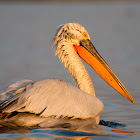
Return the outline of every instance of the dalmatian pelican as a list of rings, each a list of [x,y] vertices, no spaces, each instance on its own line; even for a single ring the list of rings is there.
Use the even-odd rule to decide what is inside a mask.
[[[6,92],[1,93],[0,114],[0,126],[31,126],[50,127],[61,124],[69,123],[77,126],[88,123],[99,124],[101,114],[104,106],[101,100],[96,97],[92,81],[81,59],[81,58],[91,66],[109,85],[133,103],[136,102],[135,101],[128,92],[127,90],[98,52],[91,42],[89,34],[83,26],[77,23],[68,23],[59,27],[54,38],[54,42],[53,47],[55,46],[56,51],[55,52],[59,57],[60,61],[62,61],[67,69],[74,79],[77,85],[77,88],[71,85],[62,80],[56,79],[49,79],[37,81],[26,80],[20,81],[10,86],[9,87]]]

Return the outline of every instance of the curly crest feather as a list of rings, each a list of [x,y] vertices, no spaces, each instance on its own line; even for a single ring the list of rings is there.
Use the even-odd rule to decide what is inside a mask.
[[[54,42],[53,46],[56,46],[56,50],[55,55],[58,55],[60,60],[64,63],[64,65],[68,70],[75,80],[79,88],[84,91],[93,95],[95,95],[95,93],[93,85],[90,77],[78,54],[75,51],[73,47],[74,44],[79,45],[80,45],[80,40],[84,39],[83,38],[83,33],[86,32],[88,36],[89,38],[89,36],[85,28],[79,24],[77,23],[67,23],[69,24],[62,25],[58,27],[58,29],[54,38]]]

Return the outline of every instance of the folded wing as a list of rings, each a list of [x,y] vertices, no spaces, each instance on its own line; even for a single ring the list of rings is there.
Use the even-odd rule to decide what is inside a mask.
[[[28,84],[22,92],[22,89],[18,89],[20,92],[15,91],[16,95],[15,93],[6,100],[0,104],[0,109],[2,113],[10,113],[15,111],[20,112],[26,112],[33,113],[40,116],[41,117],[48,117],[53,116],[57,118],[66,118],[64,117],[79,118],[84,119],[89,118],[93,118],[100,115],[103,110],[103,103],[96,97],[84,92],[81,90],[61,80],[57,79],[49,79],[45,80],[39,81],[33,83],[29,83],[29,87]]]

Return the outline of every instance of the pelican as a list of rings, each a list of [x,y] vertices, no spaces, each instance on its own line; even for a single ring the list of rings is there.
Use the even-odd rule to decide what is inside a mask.
[[[133,103],[136,102],[135,101],[124,86],[101,56],[90,41],[90,37],[88,33],[84,27],[78,23],[69,23],[59,26],[59,27],[54,38],[53,48],[55,45],[55,54],[59,56],[60,61],[62,61],[69,72],[74,79],[78,87],[75,87],[62,80],[56,79],[49,79],[37,81],[26,80],[20,81],[8,87],[7,91],[1,94],[0,113],[0,126],[30,126],[50,127],[55,126],[61,124],[72,124],[78,126],[85,124],[92,123],[95,125],[99,124],[100,120],[100,116],[103,110],[104,106],[101,100],[96,97],[93,84],[91,79],[81,59],[81,58],[91,66],[108,84],[122,95]]]

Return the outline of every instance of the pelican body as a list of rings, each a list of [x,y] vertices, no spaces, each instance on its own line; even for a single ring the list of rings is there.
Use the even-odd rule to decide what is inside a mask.
[[[83,63],[82,62],[81,58],[91,66],[106,82],[122,95],[134,103],[134,100],[120,81],[94,47],[90,40],[89,34],[83,26],[77,23],[68,23],[59,27],[54,38],[53,48],[55,45],[56,53],[59,57],[60,61],[62,61],[67,69],[74,79],[77,85],[77,87],[72,86],[64,81],[57,79],[49,79],[38,81],[25,80],[17,82],[9,87],[6,92],[1,93],[0,114],[0,126],[30,126],[50,127],[62,124],[68,123],[77,126],[90,123],[95,124],[99,124],[101,114],[103,110],[104,106],[101,100],[96,97],[95,92],[92,81]]]

